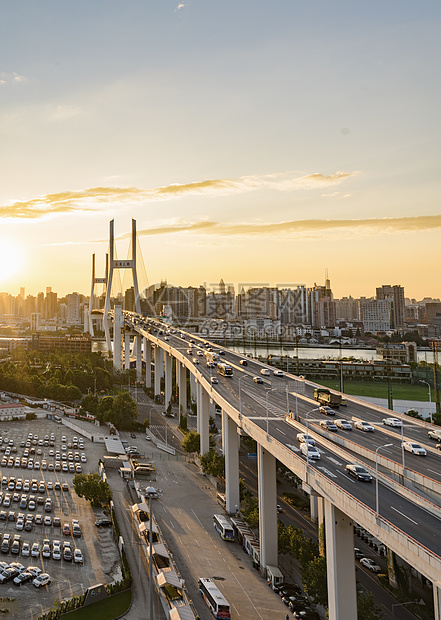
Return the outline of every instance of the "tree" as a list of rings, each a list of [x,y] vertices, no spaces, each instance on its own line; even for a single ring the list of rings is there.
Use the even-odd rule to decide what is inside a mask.
[[[119,429],[128,429],[132,428],[138,417],[137,403],[130,395],[128,392],[125,391],[120,393],[114,398],[112,415],[110,421]]]
[[[208,452],[201,456],[201,463],[202,471],[207,474],[211,475],[215,477],[225,477],[225,457],[217,454],[212,448]]]
[[[97,411],[97,416],[99,420],[103,422],[106,421],[110,421],[113,411],[113,407],[114,397],[110,396],[106,396],[99,401]]]
[[[326,607],[328,602],[327,583],[327,579],[326,558],[323,556],[317,556],[302,566],[301,572],[302,578],[306,593],[312,598],[314,602]]]
[[[81,404],[84,410],[94,415],[96,415],[98,410],[98,406],[99,402],[97,397],[91,394],[88,394],[84,396]]]
[[[74,489],[77,495],[91,502],[92,506],[97,507],[104,503],[108,503],[112,496],[112,493],[107,483],[102,480],[98,473],[92,474],[76,474],[73,479],[73,483]]]
[[[368,591],[361,591],[357,589],[357,614],[358,620],[380,620],[385,617],[381,611],[381,608],[377,606],[372,592]]]
[[[200,435],[194,431],[189,431],[183,439],[181,443],[181,446],[184,451],[189,453],[194,452],[200,452]]]

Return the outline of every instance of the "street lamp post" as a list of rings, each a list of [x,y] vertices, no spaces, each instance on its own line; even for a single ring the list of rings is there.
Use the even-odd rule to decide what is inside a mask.
[[[248,375],[244,375],[240,377],[239,378],[238,380],[239,384],[239,411],[240,417],[242,413],[241,406],[241,387],[240,382]]]
[[[150,522],[149,535],[149,620],[153,620],[153,565],[152,561],[153,549],[153,526],[152,503],[152,497],[156,492],[155,488],[149,486],[145,492],[149,498],[149,518]]]
[[[422,599],[419,601],[411,601],[400,603],[392,604],[392,617],[394,620],[395,616],[395,607],[400,606],[411,604],[420,605],[425,605],[425,601]]]
[[[380,449],[392,446],[393,444],[389,443],[378,447],[375,452],[376,454],[375,459],[376,457],[376,517],[378,520],[379,514],[379,501],[378,480],[378,452]]]
[[[306,445],[306,468],[308,472],[309,466],[309,420],[308,418],[309,414],[315,412],[319,410],[319,408],[314,408],[306,413],[305,420],[306,418],[306,440],[307,438]]]
[[[402,460],[403,474],[404,476],[405,468],[405,463],[404,444],[404,434],[403,417],[403,413],[405,412],[402,412],[401,415],[401,442]]]
[[[433,422],[432,418],[431,405],[431,388],[430,384],[426,381],[424,380],[420,380],[420,383],[424,384],[428,386],[429,394],[429,409],[430,409],[429,413],[430,417],[430,421],[431,423]]]

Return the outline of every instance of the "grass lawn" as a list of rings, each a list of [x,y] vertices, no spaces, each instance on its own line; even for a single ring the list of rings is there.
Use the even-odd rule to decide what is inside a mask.
[[[387,398],[388,392],[388,387],[387,382],[359,381],[344,380],[344,392],[349,395],[374,397],[381,398]],[[404,400],[429,401],[427,386],[421,385],[401,384],[392,382],[392,395],[394,399]],[[332,389],[339,390],[339,380],[319,380],[318,382]]]
[[[62,616],[70,620],[112,620],[127,611],[131,602],[131,590],[127,590],[103,600],[81,608]]]

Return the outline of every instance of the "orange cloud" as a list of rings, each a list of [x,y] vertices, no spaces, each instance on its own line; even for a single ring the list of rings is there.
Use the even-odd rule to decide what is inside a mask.
[[[324,175],[319,173],[303,176],[297,176],[293,173],[278,173],[265,175],[245,176],[238,179],[212,179],[182,184],[175,184],[151,189],[108,187],[98,187],[77,191],[72,191],[50,194],[27,201],[19,201],[6,205],[0,206],[0,218],[29,219],[35,219],[54,214],[95,211],[100,210],[105,206],[109,208],[123,204],[139,204],[177,198],[186,195],[207,195],[212,196],[255,191],[262,189],[270,189],[284,192],[288,191],[321,189],[328,186],[335,186],[358,174],[357,172],[337,172],[330,175]]]

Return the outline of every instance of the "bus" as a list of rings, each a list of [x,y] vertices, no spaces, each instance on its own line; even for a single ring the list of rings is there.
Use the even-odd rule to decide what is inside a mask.
[[[219,590],[211,580],[206,578],[199,578],[198,583],[199,590],[204,599],[205,602],[216,619],[231,619],[230,610],[230,606]]]
[[[234,532],[230,522],[224,515],[218,514],[213,514],[213,525],[216,530],[219,534],[223,540],[230,541],[234,541]]]
[[[226,377],[230,377],[233,376],[233,371],[232,367],[227,364],[223,363],[218,363],[217,366],[217,370],[219,374]]]

